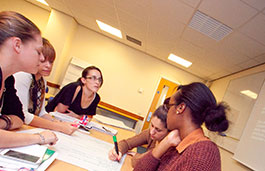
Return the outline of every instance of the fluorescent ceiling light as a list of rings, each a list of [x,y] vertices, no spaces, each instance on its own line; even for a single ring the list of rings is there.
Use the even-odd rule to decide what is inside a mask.
[[[102,22],[98,20],[96,20],[97,23],[100,29],[107,32],[120,38],[122,38],[122,36],[121,31],[113,27]]]
[[[243,90],[239,92],[253,99],[256,99],[257,98],[257,94],[249,90]]]
[[[168,58],[168,59],[181,65],[187,68],[190,66],[191,66],[192,63],[186,60],[171,53]]]
[[[36,0],[39,2],[47,6],[49,6],[47,2],[44,0]]]

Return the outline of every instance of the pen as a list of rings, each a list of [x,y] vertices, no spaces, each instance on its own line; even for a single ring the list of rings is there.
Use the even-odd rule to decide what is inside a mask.
[[[119,155],[118,146],[117,140],[115,135],[114,134],[113,139],[115,147],[115,152],[116,150],[117,155]]]

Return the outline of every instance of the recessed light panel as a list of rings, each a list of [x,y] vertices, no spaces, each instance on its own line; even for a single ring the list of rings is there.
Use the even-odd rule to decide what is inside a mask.
[[[96,20],[97,23],[100,29],[111,34],[120,38],[122,38],[122,36],[121,31],[113,27],[98,20]]]
[[[240,92],[240,93],[245,95],[253,99],[256,99],[258,95],[255,93],[249,90],[243,90],[241,91]]]
[[[183,66],[187,68],[191,66],[192,64],[192,63],[186,60],[171,53],[168,58],[170,60]]]
[[[47,6],[49,6],[47,2],[44,0],[36,0],[39,2]]]

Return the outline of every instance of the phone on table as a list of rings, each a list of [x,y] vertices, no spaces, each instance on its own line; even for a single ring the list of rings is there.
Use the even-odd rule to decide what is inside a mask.
[[[2,151],[1,151],[0,155],[4,157],[16,160],[21,162],[25,162],[31,164],[40,164],[42,160],[42,158],[40,157],[29,154],[28,154],[21,152],[13,150],[7,149]]]

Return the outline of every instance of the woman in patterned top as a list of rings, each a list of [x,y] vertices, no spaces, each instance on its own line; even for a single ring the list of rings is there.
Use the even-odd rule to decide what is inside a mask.
[[[23,106],[24,119],[24,123],[36,127],[44,128],[62,132],[70,135],[78,128],[71,126],[71,123],[65,122],[59,122],[52,118],[45,110],[45,96],[46,82],[43,77],[45,76],[49,76],[51,72],[54,60],[56,55],[53,47],[47,39],[43,38],[43,45],[42,52],[44,57],[44,61],[41,61],[36,74],[31,74],[23,72],[19,72],[14,74],[15,82],[15,89],[17,90],[17,94]]]

